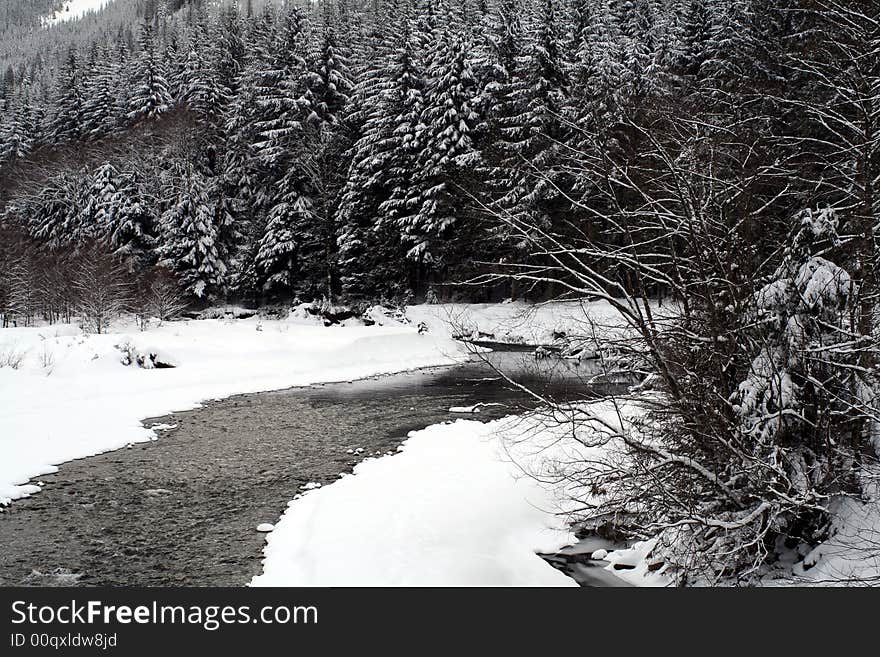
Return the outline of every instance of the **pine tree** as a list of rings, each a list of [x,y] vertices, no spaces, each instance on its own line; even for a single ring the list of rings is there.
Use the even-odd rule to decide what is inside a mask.
[[[223,118],[224,112],[232,92],[221,80],[218,66],[219,48],[216,42],[218,36],[207,23],[207,16],[202,16],[191,32],[180,83],[179,98],[182,103],[205,118],[213,126],[219,126]]]
[[[83,82],[83,73],[78,54],[71,48],[60,72],[58,80],[51,124],[49,130],[51,138],[56,142],[69,141],[77,139],[82,135],[84,126],[85,94]]]
[[[92,53],[85,85],[85,97],[83,111],[83,121],[82,132],[90,138],[95,139],[102,137],[115,129],[119,121],[119,96],[117,88],[119,83],[121,74],[120,67],[113,62],[109,51],[99,51],[96,47]]]
[[[562,115],[567,93],[567,81],[560,50],[562,40],[556,13],[555,0],[543,0],[532,18],[531,33],[524,53],[518,63],[520,72],[513,95],[513,101],[520,114],[509,119],[507,149],[509,156],[507,164],[511,171],[508,198],[504,200],[505,205],[521,213],[531,214],[540,224],[546,224],[551,203],[560,200],[557,188],[560,182],[555,172],[560,158],[560,144],[564,137]]]
[[[149,22],[144,22],[141,27],[139,42],[140,52],[138,58],[134,82],[135,86],[128,101],[128,119],[134,121],[145,119],[152,119],[165,113],[171,109],[172,99],[164,73],[162,64],[157,55],[157,50],[154,37],[154,29]]]
[[[200,299],[208,299],[225,294],[228,282],[228,271],[229,243],[223,238],[231,232],[232,219],[222,201],[216,181],[207,178],[192,170],[180,172],[181,182],[176,197],[161,218],[162,230],[162,243],[159,249],[160,264],[175,272],[185,293]]]
[[[368,296],[378,290],[391,296],[401,293],[404,285],[400,278],[402,256],[397,221],[407,211],[403,200],[408,197],[417,154],[417,130],[423,105],[424,77],[416,57],[418,48],[414,32],[412,3],[406,1],[388,3],[378,21],[389,26],[376,37],[371,66],[364,69],[353,92],[352,121],[356,120],[359,137],[350,151],[350,165],[338,212],[339,230],[338,244],[342,291],[347,295]]]
[[[399,221],[404,239],[409,244],[408,257],[418,262],[438,266],[443,263],[444,240],[465,212],[465,200],[458,195],[456,186],[464,166],[475,166],[479,160],[471,137],[479,117],[473,105],[478,91],[468,57],[471,42],[453,25],[448,24],[435,31],[429,57],[424,107],[417,130],[418,158],[415,189],[405,203],[409,214],[404,214]]]
[[[303,182],[299,185],[310,197],[312,206],[311,223],[297,225],[300,236],[300,264],[307,280],[305,287],[314,294],[322,293],[328,300],[338,291],[336,215],[340,192],[345,182],[345,154],[351,145],[345,120],[352,89],[351,75],[346,54],[340,45],[335,26],[336,13],[329,0],[321,2],[322,23],[313,48],[305,81],[307,91],[304,99],[307,110],[303,126],[303,142],[296,164]]]
[[[58,249],[75,249],[84,244],[101,237],[101,231],[95,220],[95,215],[89,188],[89,176],[85,170],[61,173],[53,177],[34,198],[30,199],[25,209],[30,231],[33,236]]]
[[[242,71],[248,64],[250,56],[243,34],[243,24],[236,5],[231,5],[221,11],[219,22],[215,31],[216,45],[213,64],[215,69],[219,86],[226,91],[231,98],[238,92],[238,85]]]
[[[152,252],[156,245],[154,218],[149,210],[149,206],[138,188],[133,174],[121,172],[109,162],[97,169],[92,183],[90,196],[93,200],[95,221],[108,242],[113,253],[127,260],[135,260],[141,268],[152,259]]]
[[[39,136],[35,112],[30,99],[30,82],[26,79],[22,83],[17,96],[7,100],[6,119],[0,126],[0,164],[13,162],[27,156],[34,147]]]
[[[305,78],[307,69],[306,59],[309,47],[308,25],[301,8],[290,4],[285,10],[276,29],[272,50],[273,56],[270,69],[262,71],[256,89],[257,99],[260,115],[256,123],[260,138],[254,147],[265,165],[278,169],[283,168],[283,159],[302,129],[302,120],[307,113]]]
[[[253,149],[264,172],[263,182],[256,201],[267,210],[264,231],[254,252],[254,262],[250,265],[262,290],[290,292],[298,279],[297,262],[298,244],[294,235],[295,224],[310,222],[312,203],[296,160],[302,144],[303,122],[311,113],[306,82],[308,67],[309,38],[307,22],[300,8],[293,5],[286,7],[275,33],[271,69],[259,73],[256,89],[258,119],[254,122],[258,133]]]
[[[272,207],[268,215],[263,235],[258,244],[255,256],[254,267],[258,280],[265,291],[275,290],[288,292],[294,290],[298,281],[298,258],[299,244],[295,227],[300,224],[307,224],[311,222],[312,205],[309,197],[298,188],[298,180],[293,176],[287,176],[279,182],[284,192]]]
[[[515,95],[517,86],[518,62],[522,56],[524,37],[521,19],[522,6],[520,0],[501,0],[492,13],[475,70],[480,86],[480,94],[477,100],[477,106],[483,122],[481,144],[486,169],[483,174],[490,191],[490,197],[495,198],[504,194],[511,184],[504,162],[511,156],[506,145],[519,139],[522,127],[515,122],[520,113]]]

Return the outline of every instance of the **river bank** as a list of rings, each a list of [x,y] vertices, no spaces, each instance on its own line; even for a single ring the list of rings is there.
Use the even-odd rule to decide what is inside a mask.
[[[261,562],[265,536],[255,530],[260,523],[275,523],[290,500],[318,484],[330,485],[367,457],[394,453],[410,431],[462,417],[448,409],[482,403],[478,417],[487,420],[529,407],[529,397],[504,385],[486,362],[478,361],[456,367],[424,370],[351,382],[237,396],[145,422],[145,426],[165,426],[160,439],[65,464],[57,473],[40,478],[42,493],[16,502],[0,514],[0,531],[6,546],[0,554],[0,585],[243,585],[262,572]],[[528,375],[530,360],[526,353],[496,354],[494,364]],[[557,375],[551,384],[562,395],[576,379]]]

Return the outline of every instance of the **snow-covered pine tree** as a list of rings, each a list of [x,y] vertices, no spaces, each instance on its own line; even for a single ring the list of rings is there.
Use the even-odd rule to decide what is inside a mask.
[[[258,119],[255,123],[257,134],[253,149],[265,175],[256,200],[266,211],[264,230],[253,253],[254,262],[244,264],[255,272],[260,288],[264,291],[290,293],[298,280],[297,261],[298,245],[295,235],[296,224],[311,222],[312,201],[296,160],[302,141],[304,120],[311,114],[306,83],[310,35],[307,21],[301,9],[293,4],[284,9],[273,38],[272,64],[269,70],[259,72],[256,89]]]
[[[267,217],[263,234],[257,245],[253,266],[259,283],[264,291],[290,292],[295,290],[299,279],[297,225],[311,223],[312,206],[311,199],[297,185],[301,182],[293,176],[286,176],[279,181],[279,186],[285,191],[272,206]]]
[[[308,111],[303,124],[303,140],[295,164],[299,169],[303,188],[307,189],[312,201],[311,223],[297,225],[300,241],[300,265],[303,269],[304,291],[313,294],[321,294],[329,299],[338,291],[336,216],[340,192],[345,182],[346,164],[345,155],[351,144],[345,120],[352,89],[352,82],[347,53],[340,43],[336,28],[337,16],[336,8],[330,0],[323,0],[319,4],[321,24],[310,54],[305,82],[306,90],[304,101]]]
[[[738,85],[737,81],[754,73],[755,69],[750,67],[755,60],[755,41],[754,24],[749,0],[712,0],[706,3],[710,25],[698,77],[704,95],[717,101],[730,104],[737,102],[737,97],[730,97],[730,90]]]
[[[132,121],[155,118],[165,113],[171,109],[172,99],[164,73],[164,66],[158,55],[154,29],[150,22],[144,22],[141,26],[139,41],[139,51],[133,83],[135,85],[128,100],[128,109],[127,118]]]
[[[175,103],[179,101],[185,84],[186,59],[188,42],[185,34],[176,20],[165,26],[162,38],[162,59],[164,66],[164,73],[169,94]]]
[[[516,212],[532,215],[539,224],[548,225],[554,209],[553,204],[561,203],[562,199],[557,188],[561,183],[557,170],[564,133],[562,114],[566,102],[567,84],[565,69],[561,54],[562,36],[556,11],[556,0],[540,0],[533,15],[529,17],[530,25],[528,41],[518,64],[521,71],[512,95],[519,115],[510,118],[510,140],[506,145],[511,184],[505,204]]]
[[[101,236],[101,231],[95,220],[94,206],[90,194],[88,171],[83,170],[62,173],[52,177],[34,198],[30,199],[25,206],[25,210],[31,234],[56,249],[74,249]]]
[[[210,299],[225,294],[228,282],[228,270],[229,244],[225,238],[231,231],[232,219],[222,202],[217,181],[206,177],[191,169],[179,171],[179,185],[176,197],[161,218],[162,242],[158,252],[161,265],[175,272],[184,292],[199,299]]]
[[[186,106],[200,115],[212,126],[218,127],[222,120],[231,92],[221,81],[218,65],[220,54],[218,36],[214,31],[214,26],[209,24],[207,16],[200,13],[200,18],[191,30],[184,63],[179,94],[180,101]]]
[[[113,131],[119,123],[119,99],[120,67],[112,60],[110,50],[98,48],[96,44],[91,51],[85,85],[85,94],[83,112],[83,134],[93,139],[97,139]]]
[[[30,82],[26,78],[22,83],[17,95],[8,99],[5,112],[5,119],[0,125],[0,165],[13,162],[27,156],[34,147],[39,137],[39,129],[38,120],[30,99]]]
[[[519,74],[518,63],[522,57],[525,38],[521,22],[522,4],[520,0],[500,0],[496,7],[491,9],[487,28],[483,33],[474,69],[479,81],[480,92],[476,102],[482,123],[478,136],[483,154],[484,169],[483,176],[487,185],[490,198],[496,199],[505,195],[510,188],[516,184],[510,177],[509,161],[511,153],[507,145],[520,141],[523,127],[515,120],[521,114],[515,94]]]
[[[479,157],[474,147],[472,133],[479,119],[474,105],[478,90],[469,58],[472,40],[466,32],[458,28],[462,19],[451,12],[448,20],[433,31],[433,40],[429,48],[425,102],[417,131],[418,161],[412,193],[405,201],[408,212],[398,220],[405,242],[409,245],[408,258],[433,269],[443,265],[448,238],[456,225],[463,225],[468,201],[459,194],[457,185],[462,183],[463,166],[477,166]]]
[[[662,23],[659,19],[659,9],[655,0],[636,0],[633,4],[623,24],[624,48],[625,56],[624,63],[628,71],[627,78],[630,82],[629,96],[640,105],[650,103],[660,89],[660,72],[658,68],[658,62],[662,56],[666,35],[661,32]]]
[[[259,80],[256,86],[257,102],[260,114],[256,123],[258,139],[254,146],[258,156],[266,167],[276,170],[272,177],[276,179],[283,175],[285,156],[291,149],[302,128],[302,119],[309,114],[305,98],[306,93],[305,80],[310,37],[308,22],[299,6],[291,4],[286,6],[275,28],[272,46],[272,60],[269,69],[260,71]]]
[[[692,77],[698,74],[709,54],[709,41],[711,37],[712,21],[708,0],[682,0],[678,50],[680,54],[676,63],[681,69],[683,73]]]
[[[241,74],[249,61],[250,55],[243,33],[244,26],[236,4],[222,8],[216,30],[216,48],[214,66],[219,85],[232,97],[238,92],[238,85]]]
[[[576,130],[571,144],[576,150],[583,148],[584,137],[592,138],[610,114],[609,99],[613,89],[605,85],[612,81],[607,71],[603,71],[607,60],[614,57],[614,51],[608,52],[610,36],[607,32],[609,23],[607,7],[589,0],[575,0],[572,9],[571,31],[568,37],[567,75],[571,85],[571,91],[565,111],[565,118]],[[623,78],[622,73],[614,76],[618,82]],[[576,133],[588,133],[583,136]]]
[[[127,172],[120,172],[112,163],[105,163],[96,171],[91,187],[92,191],[90,195],[93,200],[95,221],[114,254],[142,268],[153,259],[153,250],[156,246],[155,229],[155,219],[149,209],[149,203],[142,195],[137,185],[134,174]]]
[[[266,141],[261,132],[273,118],[276,107],[270,100],[275,95],[274,87],[277,80],[275,38],[275,12],[267,4],[259,15],[251,15],[244,30],[244,38],[248,54],[247,61],[231,88],[236,88],[226,114],[225,136],[226,147],[223,157],[223,174],[224,190],[237,225],[243,237],[235,259],[238,265],[232,276],[231,286],[243,293],[254,293],[262,290],[263,282],[257,261],[260,242],[266,232],[266,220],[274,195],[272,174],[278,175],[277,168],[272,169],[263,149]]]
[[[49,133],[53,141],[60,142],[75,140],[83,134],[85,101],[85,94],[82,67],[78,53],[72,47],[68,52],[67,57],[59,74],[56,85],[51,122],[49,128]]]
[[[395,0],[384,5],[377,23],[385,28],[376,30],[370,66],[364,68],[352,93],[352,105],[357,108],[359,137],[350,151],[350,165],[338,212],[339,232],[338,244],[342,292],[349,296],[368,296],[378,291],[387,296],[402,294],[405,282],[401,281],[402,259],[397,219],[405,209],[400,201],[408,196],[416,154],[416,133],[423,104],[424,79],[416,58],[418,50],[414,36],[413,1]]]

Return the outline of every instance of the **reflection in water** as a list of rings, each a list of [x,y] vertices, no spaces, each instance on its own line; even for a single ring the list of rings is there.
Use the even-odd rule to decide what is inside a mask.
[[[436,422],[465,417],[484,421],[533,409],[540,405],[539,399],[517,386],[522,386],[543,398],[553,401],[574,401],[624,393],[633,380],[607,377],[598,360],[571,360],[555,357],[536,359],[533,351],[520,348],[495,351],[472,356],[472,361],[456,367],[425,370],[340,384],[317,386],[304,390],[277,392],[306,397],[316,404],[356,413],[366,427],[371,425],[370,415],[363,406],[382,399],[381,425],[386,432],[391,424],[400,435]],[[584,587],[628,586],[625,582],[604,568],[607,562],[591,559],[591,554],[599,548],[612,549],[622,546],[598,537],[586,537],[576,545],[565,548],[554,554],[540,555],[552,566],[564,572]],[[450,406],[471,406],[482,404],[479,415],[449,415]]]
[[[570,360],[553,357],[536,360],[533,351],[512,350],[474,354],[469,362],[456,367],[424,370],[358,381],[347,384],[330,384],[315,386],[294,393],[318,401],[362,400],[381,398],[390,402],[405,397],[454,398],[465,405],[486,404],[481,410],[480,419],[489,419],[532,409],[541,404],[534,395],[553,401],[570,401],[595,398],[610,394],[623,392],[633,381],[609,380],[597,360]],[[290,394],[295,391],[283,391],[275,394]]]

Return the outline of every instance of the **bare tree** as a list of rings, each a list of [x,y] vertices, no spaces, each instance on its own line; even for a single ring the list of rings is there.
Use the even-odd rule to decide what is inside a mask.
[[[843,222],[845,247],[853,262],[853,291],[858,309],[853,318],[853,329],[863,336],[876,333],[874,310],[880,298],[880,274],[878,270],[877,219],[880,214],[880,7],[876,2],[828,0],[817,0],[810,9],[801,10],[813,19],[816,38],[808,40],[792,57],[791,69],[814,86],[814,93],[804,98],[785,98],[784,103],[803,115],[809,131],[789,138],[799,151],[799,171],[815,188],[817,197],[838,213]],[[862,349],[859,365],[865,371],[873,370],[877,363],[875,351]],[[862,439],[860,435],[852,435],[854,445]]]
[[[150,312],[161,321],[167,321],[176,317],[188,307],[188,301],[178,282],[169,271],[159,268],[151,277],[146,288],[146,297]]]
[[[497,265],[475,283],[511,278],[530,284],[554,284],[575,296],[604,300],[615,309],[631,335],[616,342],[615,360],[653,377],[653,391],[634,398],[610,399],[616,418],[544,399],[553,414],[572,426],[572,438],[589,446],[606,448],[558,470],[581,504],[575,520],[591,528],[610,525],[628,538],[659,538],[656,554],[681,580],[744,577],[760,569],[781,540],[816,542],[828,524],[828,502],[834,495],[859,493],[856,463],[866,443],[841,440],[841,436],[864,436],[866,426],[878,417],[861,392],[875,387],[874,372],[859,365],[864,354],[877,352],[874,335],[861,331],[858,279],[847,271],[852,263],[833,211],[793,212],[787,196],[791,162],[779,156],[774,140],[744,125],[671,118],[644,126],[631,121],[625,125],[632,151],[623,158],[598,142],[591,150],[572,153],[571,172],[592,182],[590,200],[571,198],[583,221],[549,229],[515,214],[495,212],[495,218],[531,247],[527,263]],[[660,310],[651,295],[660,287],[670,291],[674,302]],[[593,220],[609,228],[596,232]]]
[[[128,270],[119,260],[108,254],[96,245],[81,252],[74,274],[73,288],[77,296],[77,305],[83,328],[99,334],[106,332],[109,324],[125,310],[130,302],[131,286],[129,282],[130,274]]]

